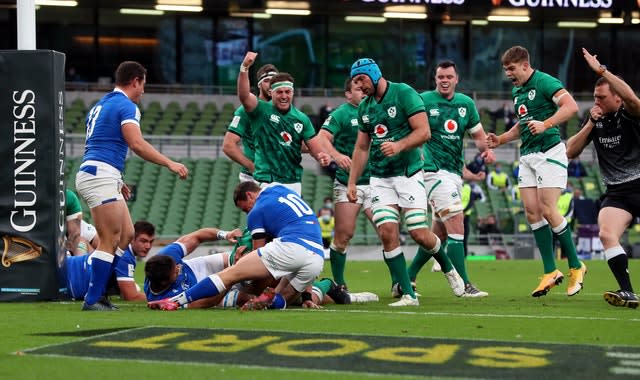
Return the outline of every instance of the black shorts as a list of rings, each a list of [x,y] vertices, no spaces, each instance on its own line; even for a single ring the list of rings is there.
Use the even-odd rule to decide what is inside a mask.
[[[635,218],[640,216],[640,179],[616,185],[608,185],[606,191],[601,198],[601,208],[608,207],[612,207],[625,210],[631,214]]]

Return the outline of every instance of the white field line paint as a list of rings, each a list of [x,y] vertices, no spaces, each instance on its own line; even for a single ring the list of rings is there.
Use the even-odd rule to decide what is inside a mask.
[[[543,320],[548,319],[586,320],[591,321],[621,321],[640,322],[640,318],[634,318],[628,319],[612,317],[596,317],[574,316],[550,315],[543,316],[539,315],[511,314],[498,314],[462,313],[438,312],[415,312],[391,310],[387,311],[375,310],[347,310],[323,309],[318,312],[354,313],[365,313],[399,315],[397,314],[412,315],[439,316],[446,317],[483,317],[496,318],[541,319]],[[305,309],[287,309],[288,312],[309,312]]]
[[[624,359],[640,359],[640,353],[617,352],[616,352],[607,352],[606,355],[608,357]]]

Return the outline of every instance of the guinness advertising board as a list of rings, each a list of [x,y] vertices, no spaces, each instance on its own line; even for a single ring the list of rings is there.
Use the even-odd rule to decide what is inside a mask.
[[[0,169],[0,301],[35,301],[61,298],[63,285],[62,268],[64,263],[65,199],[64,165],[65,161],[64,130],[64,54],[48,50],[15,50],[0,52],[0,149],[4,162]]]

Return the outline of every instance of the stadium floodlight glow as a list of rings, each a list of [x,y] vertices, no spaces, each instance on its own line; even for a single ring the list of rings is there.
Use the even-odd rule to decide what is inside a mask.
[[[268,14],[283,15],[296,15],[307,16],[311,14],[311,11],[307,9],[293,9],[273,8],[269,8],[264,11]]]
[[[417,13],[395,12],[384,12],[383,15],[386,18],[390,18],[411,19],[427,19],[427,14],[425,13]]]
[[[597,21],[601,24],[623,24],[625,20],[621,17],[614,17],[611,12],[606,11],[602,11],[601,13],[600,11],[600,16]]]
[[[231,12],[230,15],[232,17],[252,18],[259,19],[270,19],[273,15],[265,13],[244,12]]]
[[[382,23],[386,22],[387,19],[383,17],[375,16],[345,16],[344,20],[347,22],[354,22],[375,23]]]
[[[471,25],[476,26],[487,26],[489,23],[489,21],[485,19],[474,19],[471,21]]]
[[[268,0],[266,3],[266,8],[277,9],[309,9],[309,2],[305,1],[286,1]]]
[[[188,12],[203,12],[202,0],[156,0],[156,4],[155,9],[165,11]]]
[[[426,9],[424,5],[392,5],[384,7],[384,12],[405,13],[425,13]]]
[[[603,24],[622,24],[624,23],[624,19],[619,17],[602,17],[598,18],[598,23]]]
[[[59,6],[72,7],[76,7],[78,4],[78,2],[73,0],[36,0],[34,5],[41,6]]]
[[[177,5],[159,4],[155,6],[156,11],[157,10],[165,11],[186,12],[200,12],[204,11],[202,6],[197,6]]]
[[[501,15],[489,15],[487,18],[488,21],[493,22],[527,22],[531,21],[529,16],[523,16]]]
[[[159,16],[164,14],[165,12],[161,10],[149,9],[126,8],[125,8],[121,8],[119,11],[120,14],[137,15],[142,15]]]
[[[487,20],[493,22],[530,22],[529,10],[525,9],[501,9],[493,9],[487,17]]]
[[[573,21],[560,21],[556,24],[558,28],[593,28],[597,27],[597,23],[595,22]]]

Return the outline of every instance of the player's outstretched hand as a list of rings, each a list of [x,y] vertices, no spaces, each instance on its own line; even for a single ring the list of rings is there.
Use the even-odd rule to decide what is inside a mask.
[[[172,161],[168,166],[169,170],[178,175],[183,180],[187,178],[189,171],[187,167],[184,164]]]
[[[237,238],[243,235],[241,230],[236,228],[237,229],[235,229],[231,231],[226,234],[225,239],[230,242],[235,243],[237,242]]]

